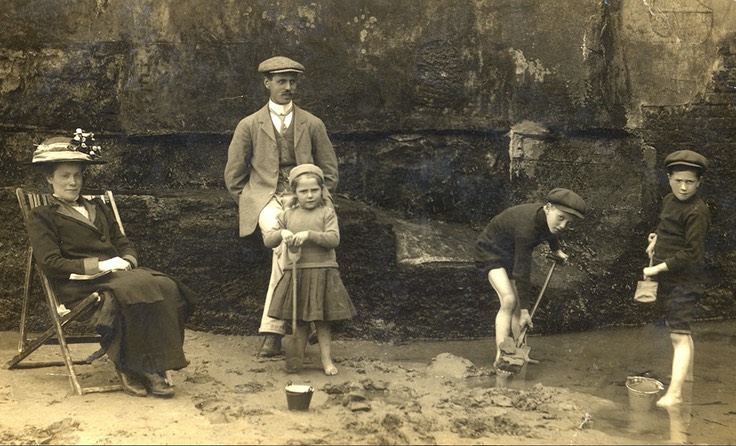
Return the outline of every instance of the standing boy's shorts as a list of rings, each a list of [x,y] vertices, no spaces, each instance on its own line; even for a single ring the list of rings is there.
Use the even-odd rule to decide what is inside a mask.
[[[694,319],[696,304],[704,294],[706,288],[702,285],[693,283],[681,284],[665,283],[659,283],[658,294],[664,298],[665,310],[665,320],[670,333],[691,335],[691,324]]]

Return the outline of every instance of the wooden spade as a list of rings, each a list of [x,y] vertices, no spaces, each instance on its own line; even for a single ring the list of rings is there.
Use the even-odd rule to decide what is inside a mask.
[[[516,374],[521,372],[525,373],[526,367],[529,361],[529,355],[531,348],[525,343],[526,333],[529,326],[524,326],[514,347],[512,338],[505,339],[504,344],[511,344],[511,348],[515,347],[514,354],[506,354],[502,355],[503,366],[500,366],[502,369]],[[533,317],[541,301],[558,261],[553,258],[553,262],[551,266],[535,303],[530,313],[530,317]],[[506,353],[502,347],[502,352]]]
[[[304,348],[298,335],[297,320],[297,263],[301,255],[301,249],[297,247],[295,251],[290,247],[284,246],[284,253],[291,262],[292,266],[292,281],[291,285],[292,293],[292,330],[291,334],[284,337],[283,342],[285,353],[286,369],[287,373],[298,373],[303,368],[304,354]]]

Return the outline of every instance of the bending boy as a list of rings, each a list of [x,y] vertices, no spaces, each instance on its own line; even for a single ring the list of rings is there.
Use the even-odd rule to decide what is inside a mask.
[[[500,306],[495,319],[495,335],[497,347],[494,367],[498,368],[498,364],[501,357],[501,343],[513,333],[513,339],[517,340],[524,326],[533,326],[529,312],[530,304],[530,274],[533,249],[540,244],[547,241],[552,252],[564,262],[568,257],[560,248],[559,235],[568,228],[568,224],[584,217],[586,206],[584,200],[575,193],[567,189],[556,188],[548,193],[546,204],[536,203],[516,205],[505,210],[493,218],[477,239],[475,250],[476,266],[486,274],[500,301]]]

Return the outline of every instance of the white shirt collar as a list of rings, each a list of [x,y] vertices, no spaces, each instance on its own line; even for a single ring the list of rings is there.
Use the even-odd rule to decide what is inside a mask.
[[[269,108],[274,112],[278,114],[284,114],[293,110],[293,101],[289,102],[289,103],[284,105],[278,104],[269,99]]]

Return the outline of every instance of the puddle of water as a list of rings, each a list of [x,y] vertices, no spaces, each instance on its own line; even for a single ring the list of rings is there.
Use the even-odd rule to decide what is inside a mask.
[[[662,443],[730,444],[736,443],[736,382],[733,372],[736,368],[736,320],[695,323],[694,328],[695,360],[694,381],[683,405],[675,410],[654,409],[648,412],[634,411],[630,406],[625,382],[628,376],[650,376],[668,385],[672,358],[672,348],[667,329],[660,323],[639,327],[614,328],[567,334],[530,337],[531,355],[541,363],[529,365],[525,380],[510,381],[507,387],[530,386],[539,383],[545,386],[554,386],[592,395],[613,402],[612,406],[591,411],[592,425],[595,429],[614,435],[630,437],[637,442]],[[439,353],[448,352],[468,359],[479,367],[490,367],[495,349],[493,338],[472,341],[423,342],[397,346],[385,359],[396,360],[428,361]],[[472,387],[493,387],[497,384],[495,375],[468,379],[466,385]]]
[[[695,324],[693,337],[695,346],[694,382],[687,383],[683,391],[684,404],[669,410],[654,407],[651,411],[641,411],[641,405],[632,406],[625,383],[628,376],[650,376],[668,386],[671,366],[672,348],[666,328],[656,324],[632,328],[608,329],[576,334],[532,338],[541,363],[529,367],[527,382],[564,387],[615,402],[614,408],[602,408],[592,413],[596,430],[651,443],[733,444],[736,439],[736,383],[732,376],[736,361],[733,348],[736,332],[736,321],[720,321]]]

